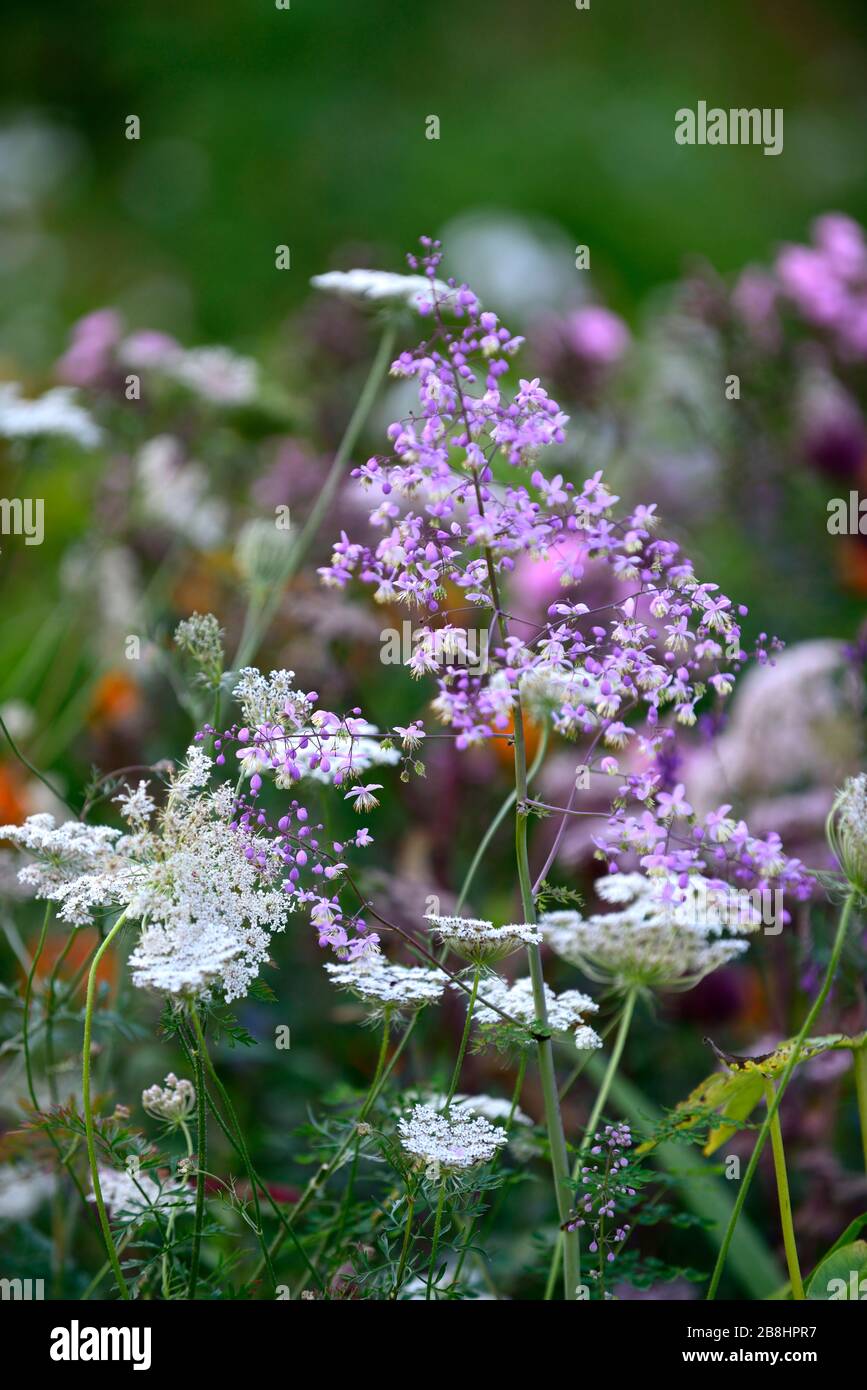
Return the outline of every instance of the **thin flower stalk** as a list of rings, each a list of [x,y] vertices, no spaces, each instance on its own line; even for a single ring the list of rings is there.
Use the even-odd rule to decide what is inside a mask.
[[[94,1120],[91,1099],[91,1065],[92,1029],[98,969],[102,959],[123,927],[127,913],[121,913],[96,952],[90,967],[87,986],[84,1025],[82,1066],[82,1101],[85,1121],[86,1143],[91,1178],[100,1224],[107,1253],[121,1297],[127,1301],[130,1297],[130,1292],[120,1266],[118,1255],[108,1218],[101,1187],[96,1153]]]
[[[790,1278],[793,1300],[803,1302],[805,1295],[798,1257],[792,1214],[784,1147],[779,1113],[775,1113],[771,1123],[771,1140],[781,1222],[787,1266]],[[775,1095],[775,1088],[770,1078],[764,1078],[765,1097],[769,1108],[773,1106]]]
[[[740,1184],[737,1196],[722,1241],[706,1298],[711,1301],[716,1297],[731,1242],[763,1149],[790,1079],[799,1061],[805,1040],[809,1037],[829,994],[841,957],[858,891],[853,888],[847,895],[840,917],[829,961],[821,987],[801,1027],[779,1080],[775,1095],[768,1107],[765,1119],[758,1133],[748,1165]]]

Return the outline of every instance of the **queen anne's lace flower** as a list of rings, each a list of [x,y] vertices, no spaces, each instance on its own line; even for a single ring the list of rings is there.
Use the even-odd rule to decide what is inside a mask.
[[[504,958],[525,945],[539,944],[543,938],[537,928],[527,924],[511,924],[496,926],[488,920],[426,914],[426,918],[441,941],[462,958],[476,965],[488,965]]]
[[[184,1121],[193,1114],[196,1104],[196,1091],[190,1080],[180,1079],[172,1072],[165,1077],[165,1085],[161,1087],[155,1084],[142,1092],[142,1103],[145,1111],[153,1117],[170,1124],[176,1125]]]
[[[136,814],[129,836],[108,827],[89,827],[73,821],[56,828],[52,816],[33,816],[22,826],[0,827],[0,834],[33,854],[36,862],[21,869],[20,877],[35,888],[37,896],[59,902],[61,919],[76,923],[89,921],[95,908],[122,907],[130,920],[142,922],[141,935],[129,959],[134,984],[174,995],[195,995],[212,986],[219,987],[227,1001],[244,995],[269,952],[271,933],[282,930],[295,902],[282,888],[283,858],[270,841],[238,827],[232,790],[226,783],[213,791],[207,787],[213,763],[202,748],[194,745],[170,786],[166,804],[149,826],[142,815],[144,803],[138,791],[130,794]]]
[[[545,993],[548,1027],[554,1032],[573,1032],[577,1049],[588,1050],[602,1047],[602,1041],[594,1029],[585,1023],[585,1015],[598,1012],[598,1005],[588,996],[577,990],[568,990],[557,994],[545,984]],[[481,992],[485,999],[512,1018],[531,1027],[537,1018],[531,977],[526,977],[510,983],[498,977],[489,977],[484,980]],[[481,1002],[477,1002],[474,1012],[475,1021],[484,1026],[500,1026],[506,1023],[503,1014]]]
[[[136,1224],[152,1213],[163,1214],[189,1209],[194,1205],[195,1195],[185,1182],[172,1178],[159,1183],[147,1173],[101,1167],[98,1172],[100,1188],[105,1206],[112,1215],[125,1218],[128,1224]],[[95,1195],[92,1191],[87,1200],[95,1202]]]
[[[344,272],[340,271],[328,272],[312,277],[311,284],[317,289],[334,294],[342,298],[375,305],[406,305],[421,312],[428,311],[433,307],[435,297],[443,304],[451,303],[453,296],[448,286],[439,280],[432,282],[427,278],[419,275],[409,276],[389,272],[359,268]]]
[[[849,883],[863,894],[867,894],[867,775],[861,774],[847,780],[837,797],[828,820],[829,839],[842,871]]]
[[[457,1092],[451,1100],[450,1113],[463,1112],[480,1116],[492,1122],[501,1121],[505,1123],[511,1119],[512,1124],[524,1127],[533,1126],[533,1121],[508,1099],[484,1094],[472,1096]],[[443,1110],[446,1102],[446,1095],[433,1095],[426,1098],[425,1104],[439,1112]]]
[[[586,917],[574,910],[546,913],[539,922],[546,942],[558,955],[577,966],[592,979],[612,983],[621,990],[636,987],[679,989],[690,988],[713,970],[741,956],[749,947],[741,934],[757,929],[762,919],[757,912],[743,911],[739,900],[723,885],[693,875],[685,891],[669,881],[636,873],[611,875],[596,882],[596,893],[618,910]]]
[[[374,1005],[377,1012],[390,1011],[404,1012],[413,1011],[440,1000],[448,977],[444,971],[422,967],[410,967],[391,963],[377,952],[370,952],[356,961],[336,964],[329,962],[324,967],[333,983],[338,987],[351,991],[366,1003]]]
[[[128,841],[118,829],[102,826],[89,826],[77,821],[68,821],[58,826],[50,813],[39,813],[30,817],[21,825],[0,826],[0,840],[8,840],[34,858],[18,871],[19,881],[34,892],[37,898],[51,900],[61,904],[59,916],[65,921],[78,925],[90,922],[94,908],[110,903],[114,876],[127,868]]]
[[[398,1130],[403,1148],[423,1166],[446,1173],[466,1171],[487,1163],[509,1139],[506,1130],[479,1116],[471,1119],[461,1115],[439,1113],[430,1105],[419,1104],[414,1107],[409,1117],[398,1120]]]

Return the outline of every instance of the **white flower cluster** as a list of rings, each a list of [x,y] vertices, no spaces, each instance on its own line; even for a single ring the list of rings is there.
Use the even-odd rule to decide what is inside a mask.
[[[426,918],[441,941],[462,958],[476,965],[487,965],[506,957],[524,945],[538,944],[543,940],[538,928],[525,924],[511,924],[496,926],[488,920],[426,914]]]
[[[60,903],[60,918],[78,924],[89,922],[96,908],[120,907],[143,928],[130,958],[133,984],[175,995],[196,995],[214,985],[221,989],[227,1001],[244,996],[269,950],[271,933],[282,930],[293,903],[280,887],[281,863],[271,843],[258,837],[253,843],[232,828],[233,794],[229,785],[207,790],[212,761],[201,747],[193,746],[171,785],[166,803],[150,827],[142,817],[148,790],[131,792],[124,803],[132,822],[132,833],[69,822],[57,828],[51,815],[34,815],[22,826],[0,827],[0,835],[36,856],[36,862],[25,866],[18,875],[35,889],[37,896]]]
[[[700,875],[692,875],[686,889],[680,889],[671,878],[660,876],[647,877],[637,872],[605,876],[595,884],[599,896],[618,910],[586,917],[573,910],[548,913],[539,921],[545,940],[559,956],[580,968],[588,977],[626,989],[634,987],[689,989],[714,970],[738,957],[748,949],[748,942],[726,932],[741,934],[756,929],[762,919],[756,914],[744,913],[733,891]]]
[[[577,1050],[590,1050],[602,1047],[602,1041],[594,1029],[585,1023],[585,1014],[598,1012],[598,1005],[588,996],[577,990],[568,990],[557,994],[546,984],[544,988],[549,1027],[554,1032],[574,1032]],[[511,984],[499,977],[490,977],[483,980],[480,992],[483,997],[498,1008],[529,1027],[536,1021],[537,1016],[531,977],[524,977]],[[502,1025],[507,1021],[494,1009],[479,1001],[474,1012],[475,1020],[482,1025]]]
[[[426,1167],[440,1170],[446,1173],[465,1171],[489,1162],[500,1148],[509,1141],[506,1130],[479,1116],[467,1118],[466,1113],[456,1115],[440,1113],[430,1105],[418,1104],[413,1109],[409,1117],[398,1120],[398,1129],[402,1146],[410,1155]]]
[[[378,1006],[377,1010],[411,1011],[440,1001],[448,976],[441,970],[393,964],[378,952],[370,952],[351,962],[336,964],[328,962],[323,966],[332,981],[337,987],[350,990],[365,1002]]]
[[[127,788],[112,800],[119,804],[120,815],[133,827],[140,827],[146,825],[156,809],[156,805],[149,792],[149,783],[144,780],[140,780],[136,789]]]
[[[95,448],[101,442],[102,432],[85,409],[77,404],[74,390],[67,387],[57,387],[34,399],[23,398],[18,383],[5,383],[0,386],[0,437],[12,439],[25,439],[48,436],[55,436],[70,439],[84,448]]]
[[[283,929],[292,904],[279,885],[279,863],[275,851],[266,841],[257,841],[249,858],[243,837],[231,827],[232,793],[226,785],[212,793],[195,795],[182,779],[193,775],[188,769],[178,784],[180,795],[171,795],[159,822],[159,834],[146,861],[140,865],[124,896],[129,916],[144,923],[138,944],[130,957],[133,984],[172,994],[197,994],[217,984],[228,1001],[244,996],[269,952],[271,934]]]
[[[277,787],[291,787],[297,780],[281,770],[287,761],[305,777],[324,784],[332,784],[339,775],[346,784],[373,766],[398,765],[402,756],[396,747],[384,747],[381,740],[371,736],[378,733],[377,727],[358,717],[340,718],[329,711],[314,710],[309,697],[294,689],[294,672],[285,670],[272,671],[267,678],[255,668],[245,668],[233,693],[240,703],[246,724],[259,733],[259,741],[241,748],[237,755],[248,772],[274,772]]]
[[[253,666],[242,669],[233,693],[240,704],[245,723],[254,728],[281,725],[289,720],[292,725],[302,726],[309,723],[313,707],[307,696],[295,688],[295,672],[287,669],[273,670],[266,676]]]
[[[508,1122],[511,1115],[511,1123],[524,1127],[533,1126],[533,1120],[516,1106],[509,1099],[482,1094],[473,1096],[457,1093],[452,1098],[449,1113],[462,1112],[480,1116],[492,1122],[500,1121]],[[439,1112],[444,1108],[446,1100],[445,1094],[427,1096],[425,1104]]]
[[[421,307],[428,309],[434,304],[434,297],[441,306],[453,305],[455,297],[454,291],[444,282],[417,275],[402,275],[397,273],[356,268],[348,271],[328,272],[312,277],[311,284],[318,289],[352,301],[377,305],[404,305],[417,310]]]
[[[147,1173],[99,1167],[99,1182],[104,1203],[108,1211],[114,1216],[121,1215],[127,1218],[130,1224],[135,1224],[155,1210],[161,1213],[188,1209],[194,1205],[196,1195],[185,1183],[175,1178],[159,1183]],[[88,1201],[96,1202],[95,1192],[88,1193]]]
[[[154,1118],[173,1125],[180,1124],[194,1113],[196,1102],[196,1091],[191,1081],[178,1078],[173,1072],[166,1075],[164,1088],[155,1084],[142,1092],[142,1105],[146,1112]]]
[[[0,826],[0,840],[9,841],[34,857],[34,862],[25,865],[18,873],[19,881],[34,891],[36,897],[61,903],[59,915],[64,921],[77,925],[89,923],[95,907],[111,902],[111,891],[115,875],[123,872],[127,866],[124,832],[106,826],[89,826],[77,821],[69,821],[58,826],[50,813],[39,813],[29,817],[22,825]]]

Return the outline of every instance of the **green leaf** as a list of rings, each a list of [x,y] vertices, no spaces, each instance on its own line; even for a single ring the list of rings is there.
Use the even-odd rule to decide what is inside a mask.
[[[858,1240],[837,1248],[820,1263],[810,1280],[806,1292],[807,1300],[818,1301],[867,1300],[867,1242]]]
[[[746,1121],[764,1094],[764,1077],[777,1077],[784,1069],[790,1057],[794,1038],[782,1043],[772,1052],[757,1058],[731,1058],[728,1070],[715,1072],[703,1081],[675,1108],[674,1115],[681,1117],[677,1127],[688,1131],[706,1118],[708,1111],[717,1111],[723,1120],[733,1120],[735,1124],[718,1126],[710,1134],[704,1152],[709,1156],[726,1141],[742,1121]],[[831,1050],[856,1050],[867,1045],[867,1033],[852,1038],[839,1033],[805,1040],[799,1061],[799,1065]],[[648,1151],[654,1146],[651,1140],[638,1151]],[[714,1048],[718,1055],[726,1062],[726,1055]]]

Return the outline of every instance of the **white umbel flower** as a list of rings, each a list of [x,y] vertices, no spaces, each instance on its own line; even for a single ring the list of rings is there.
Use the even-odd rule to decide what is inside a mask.
[[[161,1184],[147,1173],[99,1167],[99,1182],[104,1204],[111,1215],[122,1217],[129,1224],[136,1224],[152,1213],[163,1214],[190,1208],[194,1205],[195,1196],[192,1190],[175,1178],[166,1180]],[[88,1193],[88,1201],[96,1202],[95,1192]]]
[[[327,962],[324,967],[333,983],[339,988],[349,990],[366,1003],[375,1006],[377,1013],[386,1011],[405,1012],[414,1011],[441,999],[448,976],[441,970],[418,967],[411,967],[390,963],[380,954],[371,952],[355,961],[337,964]]]
[[[489,1162],[508,1139],[506,1130],[479,1116],[470,1119],[464,1114],[442,1114],[429,1105],[419,1104],[414,1107],[409,1117],[398,1120],[398,1129],[402,1146],[420,1165],[446,1174],[467,1171]]]
[[[668,878],[633,873],[612,875],[597,882],[596,891],[602,899],[616,906],[614,911],[584,917],[576,911],[561,911],[545,914],[539,922],[546,942],[559,956],[580,968],[588,977],[623,990],[633,988],[689,989],[717,968],[741,956],[749,947],[742,934],[757,929],[762,919],[757,912],[744,912],[738,895],[717,882],[693,874],[685,891]]]
[[[496,926],[488,920],[426,914],[426,920],[432,924],[432,928],[441,941],[462,958],[476,965],[489,965],[508,956],[525,945],[538,944],[543,940],[539,929],[528,924],[511,924]]]
[[[848,882],[863,895],[867,895],[867,775],[861,774],[847,780],[835,799],[828,821],[828,837],[832,849]]]
[[[24,867],[18,876],[41,897],[60,903],[59,918],[75,924],[89,922],[96,908],[120,907],[131,921],[142,922],[142,931],[130,958],[133,984],[177,996],[194,996],[217,986],[227,1001],[244,996],[269,952],[272,933],[283,930],[293,902],[281,888],[281,861],[271,842],[232,829],[234,797],[227,783],[212,791],[207,786],[212,764],[203,748],[193,745],[169,789],[166,804],[149,825],[144,819],[144,803],[135,792],[137,811],[142,813],[128,836],[112,828],[69,822],[57,828],[51,815],[31,816],[23,826],[0,827],[0,835],[33,854],[35,862]]]
[[[585,1015],[598,1012],[598,1005],[587,995],[577,990],[568,990],[557,994],[546,984],[544,988],[549,1028],[556,1033],[574,1033],[578,1050],[591,1050],[602,1046],[602,1039],[585,1021]],[[511,984],[499,977],[491,977],[483,980],[482,993],[485,999],[511,1017],[531,1028],[537,1017],[531,977],[524,977]],[[474,1012],[474,1017],[481,1026],[505,1025],[506,1020],[493,1008],[479,1001]]]
[[[175,1126],[183,1123],[193,1114],[196,1104],[196,1091],[191,1081],[184,1079],[179,1079],[173,1072],[166,1075],[164,1087],[155,1084],[142,1092],[142,1105],[146,1112],[154,1118]]]
[[[111,904],[115,877],[126,869],[128,841],[118,829],[102,826],[89,826],[77,821],[67,821],[58,826],[50,813],[39,813],[30,817],[21,825],[0,826],[0,840],[9,841],[32,856],[33,861],[20,869],[18,875],[21,884],[32,890],[37,898],[51,900],[60,904],[60,919],[75,925],[90,923],[94,908]]]
[[[454,291],[440,280],[431,281],[428,277],[364,269],[354,269],[347,271],[332,271],[312,277],[311,284],[315,288],[358,303],[376,305],[406,306],[415,309],[432,307],[435,298],[440,305],[451,306],[454,302]]]

